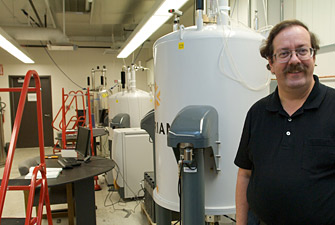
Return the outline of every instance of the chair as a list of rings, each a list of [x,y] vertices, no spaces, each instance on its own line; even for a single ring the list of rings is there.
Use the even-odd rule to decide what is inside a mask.
[[[63,204],[67,204],[67,209],[52,210],[52,218],[63,217],[68,217],[69,225],[74,225],[74,207],[73,192],[72,183],[67,183],[69,184],[50,187],[48,189],[49,191],[50,205]],[[34,167],[40,163],[40,157],[35,157],[29,158],[23,161],[18,164],[18,169],[21,176],[24,176],[29,173],[29,168]],[[36,211],[38,206],[39,196],[39,189],[36,189],[33,206],[36,206]],[[24,190],[25,204],[26,208],[27,207],[29,192]]]

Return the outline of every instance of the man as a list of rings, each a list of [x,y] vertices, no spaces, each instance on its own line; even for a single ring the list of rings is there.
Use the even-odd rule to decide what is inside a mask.
[[[236,189],[236,212],[237,225],[246,225],[248,218],[248,211],[260,218],[260,224],[273,225],[335,225],[335,219],[335,90],[320,84],[318,77],[313,74],[315,62],[315,53],[319,49],[318,40],[301,21],[294,20],[281,22],[272,29],[266,42],[260,51],[262,56],[268,60],[268,68],[276,76],[278,85],[275,92],[257,102],[252,106],[247,115],[235,163],[239,168]]]

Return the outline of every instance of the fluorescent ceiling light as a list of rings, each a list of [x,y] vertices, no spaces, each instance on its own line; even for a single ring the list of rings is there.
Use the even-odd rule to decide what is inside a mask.
[[[35,63],[32,59],[27,56],[28,53],[17,44],[1,27],[0,29],[0,47],[2,48],[24,63]]]
[[[54,51],[52,50],[61,51],[72,51],[77,50],[78,46],[76,45],[55,45],[47,44],[48,51],[49,50]]]
[[[189,0],[164,0],[160,1],[157,1],[155,5],[147,15],[136,28],[132,34],[125,43],[125,47],[121,51],[117,57],[118,58],[126,58],[135,50],[145,41],[158,29],[170,18],[174,15],[168,12],[169,9],[174,9],[178,10]]]

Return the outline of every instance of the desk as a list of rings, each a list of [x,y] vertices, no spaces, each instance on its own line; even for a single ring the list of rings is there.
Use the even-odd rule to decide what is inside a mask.
[[[70,183],[73,183],[74,190],[75,206],[76,224],[95,225],[96,223],[96,207],[95,203],[94,182],[94,176],[104,173],[114,168],[115,164],[113,160],[103,158],[99,157],[91,157],[91,160],[87,163],[83,162],[81,166],[74,167],[73,169],[64,169],[58,177],[54,179],[47,179],[48,186],[53,186]],[[59,167],[59,164],[57,163],[57,159],[46,159],[47,167]]]
[[[81,166],[74,167],[73,169],[63,169],[60,175],[56,178],[48,179],[48,186],[55,186],[69,183],[73,183],[74,191],[75,205],[76,225],[96,225],[96,208],[95,204],[94,181],[94,176],[104,173],[114,168],[115,164],[113,160],[108,159],[99,157],[91,157],[91,161],[87,163],[83,162]],[[59,167],[61,166],[57,163],[57,159],[46,159],[46,163],[47,167]],[[31,180],[14,179],[16,180],[10,180],[10,184],[15,185],[23,185],[23,183],[29,184]]]

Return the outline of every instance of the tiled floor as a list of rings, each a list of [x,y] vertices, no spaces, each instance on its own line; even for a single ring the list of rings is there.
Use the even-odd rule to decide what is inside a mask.
[[[99,183],[103,190],[95,192],[97,211],[96,209],[97,225],[146,225],[150,224],[141,209],[141,201],[129,201],[125,202],[121,200],[117,192],[109,192],[105,180],[104,175],[99,175]],[[24,200],[22,191],[9,191],[7,194],[3,213],[2,217],[25,217],[24,206]],[[39,155],[39,150],[32,148],[25,149],[16,149],[10,177],[14,178],[19,176],[17,165],[18,163],[26,158]],[[58,225],[68,225],[67,218],[63,218],[59,219],[53,219],[53,224]],[[220,224],[231,225],[236,224],[223,217],[222,218]],[[46,148],[46,154],[52,154],[52,148]],[[0,169],[1,179],[3,172],[3,165]],[[46,225],[48,224],[45,219],[42,224]]]

